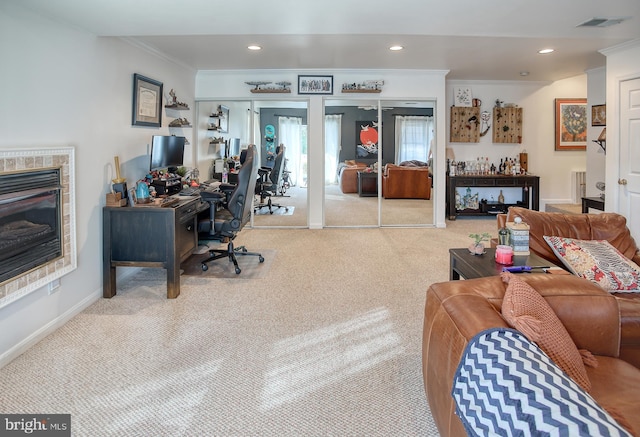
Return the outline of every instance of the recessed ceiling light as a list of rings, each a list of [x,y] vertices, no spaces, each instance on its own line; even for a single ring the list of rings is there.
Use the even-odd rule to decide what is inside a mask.
[[[389,50],[394,51],[398,51],[403,50],[404,47],[399,45],[396,45],[389,47]]]
[[[520,76],[528,76],[530,73],[527,71],[522,71],[518,74],[520,74]]]
[[[255,45],[250,45],[247,47],[249,50],[258,51],[256,50],[261,50],[262,48],[261,46]]]
[[[540,54],[548,54],[554,52],[554,49],[548,48],[544,49],[542,49],[537,52]]]

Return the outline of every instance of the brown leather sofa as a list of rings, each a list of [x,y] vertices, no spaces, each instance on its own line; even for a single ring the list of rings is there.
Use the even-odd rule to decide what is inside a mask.
[[[430,199],[432,180],[428,167],[414,167],[400,166],[392,164],[386,164],[383,175],[382,184],[382,194],[385,199],[396,199],[400,198],[409,199]]]
[[[638,412],[638,401],[640,397],[640,369],[624,360],[620,347],[620,320],[617,299],[596,285],[572,275],[522,274],[522,278],[541,294],[551,306],[579,349],[588,349],[598,360],[598,367],[585,367],[592,386],[589,394],[622,425],[633,430],[634,435],[640,435],[640,416]],[[506,287],[499,276],[434,284],[427,291],[424,321],[422,357],[424,385],[431,411],[441,436],[466,436],[461,420],[455,414],[455,403],[451,393],[454,376],[466,345],[475,335],[486,329],[508,326],[501,314],[502,302]]]
[[[342,193],[358,193],[358,184],[357,171],[363,171],[367,166],[367,164],[353,161],[345,161],[345,165],[339,169],[339,185]]]
[[[640,266],[640,252],[626,224],[626,218],[620,214],[612,213],[580,214],[570,214],[535,211],[519,207],[510,207],[507,214],[498,215],[498,228],[502,227],[506,221],[512,222],[517,215],[530,226],[529,246],[531,251],[558,266],[563,267],[562,263],[555,255],[544,239],[543,236],[556,236],[586,240],[606,240],[628,258]],[[636,366],[640,368],[640,292],[635,293],[612,293],[618,299],[621,315],[622,332],[621,337],[621,357]]]

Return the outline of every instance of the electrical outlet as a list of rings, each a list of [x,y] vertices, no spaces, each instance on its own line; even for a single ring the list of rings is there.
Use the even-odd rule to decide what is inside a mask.
[[[50,295],[56,292],[59,288],[61,283],[59,278],[58,278],[56,279],[55,279],[48,284],[48,294]]]

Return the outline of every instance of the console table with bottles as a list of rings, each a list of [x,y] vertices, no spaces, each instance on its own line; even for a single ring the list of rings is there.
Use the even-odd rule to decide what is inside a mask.
[[[506,212],[509,206],[519,206],[535,210],[539,210],[539,176],[529,175],[523,175],[511,176],[510,175],[471,175],[447,176],[446,199],[446,209],[447,215],[450,220],[454,220],[459,216],[477,216],[494,215],[502,212]],[[470,209],[458,210],[456,207],[456,189],[461,187],[490,188],[502,189],[503,188],[522,188],[522,201],[513,204],[509,204],[494,202],[480,202],[477,209]]]

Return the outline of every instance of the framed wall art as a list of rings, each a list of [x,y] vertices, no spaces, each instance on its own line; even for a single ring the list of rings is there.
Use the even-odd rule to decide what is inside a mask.
[[[136,73],[133,77],[133,96],[132,125],[136,126],[157,127],[161,127],[161,115],[163,86],[161,82],[148,78]]]
[[[229,108],[223,105],[219,105],[218,108],[218,113],[219,127],[218,131],[221,133],[228,133],[229,125]]]
[[[333,76],[329,75],[298,75],[298,94],[318,94],[333,95]]]
[[[585,98],[559,98],[555,100],[555,151],[576,150],[586,150],[587,134],[587,104]]]
[[[593,105],[591,109],[592,109],[591,114],[592,115],[591,120],[591,126],[606,126],[606,104],[601,105]]]
[[[379,140],[378,131],[378,123],[374,121],[356,121],[356,138],[360,140],[356,146],[356,157],[364,159],[375,159],[378,155],[378,144]]]

